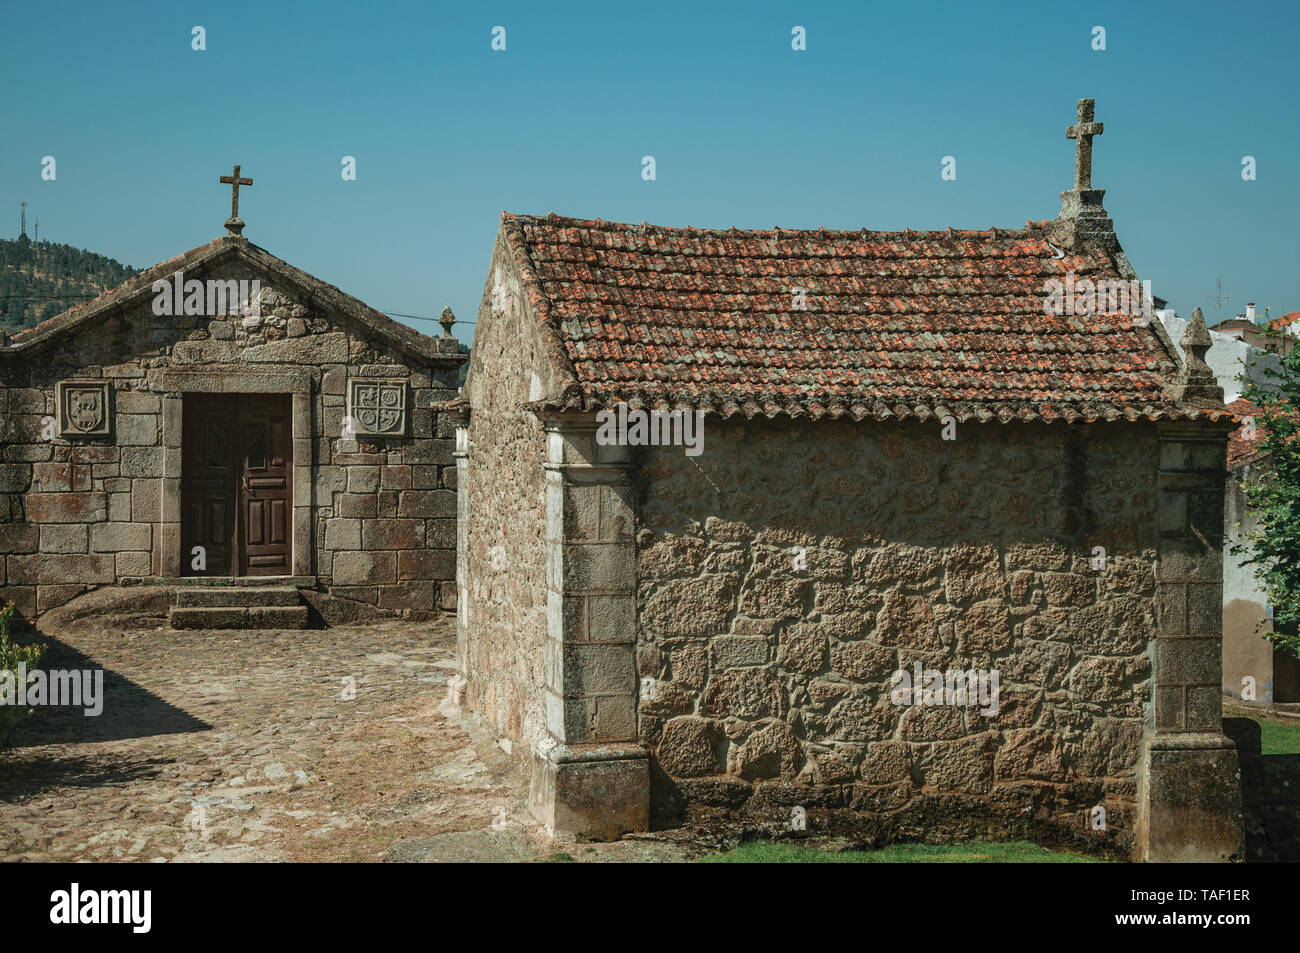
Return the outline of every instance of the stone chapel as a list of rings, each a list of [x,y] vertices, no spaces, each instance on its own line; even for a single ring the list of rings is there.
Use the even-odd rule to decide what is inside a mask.
[[[13,601],[28,619],[101,585],[157,584],[177,587],[172,623],[178,627],[302,626],[313,599],[326,598],[416,617],[454,608],[455,475],[453,425],[430,407],[455,395],[462,355],[450,331],[453,318],[446,310],[440,339],[420,334],[249,242],[238,214],[238,189],[253,184],[235,166],[227,234],[130,278],[124,285],[0,343],[0,600]]]
[[[551,829],[596,838],[720,817],[762,830],[851,828],[869,841],[1023,835],[1150,860],[1227,860],[1242,854],[1237,751],[1223,729],[1220,682],[1224,452],[1232,420],[1203,357],[1209,342],[1199,310],[1186,332],[1184,362],[1164,333],[1139,285],[1091,178],[1093,102],[1078,106],[1075,180],[1056,219],[1005,229],[933,231],[709,230],[503,213],[491,258],[463,397],[439,406],[458,419],[458,670],[451,696],[486,722],[531,769],[530,806]],[[602,433],[612,412],[703,415],[699,451]],[[984,708],[926,693],[897,695],[899,675],[955,672],[999,677],[1000,704]]]

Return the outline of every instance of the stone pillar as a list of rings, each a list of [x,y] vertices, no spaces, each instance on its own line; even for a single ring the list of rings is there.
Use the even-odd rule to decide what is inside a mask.
[[[294,389],[291,400],[292,427],[291,432],[293,473],[291,530],[292,534],[290,573],[295,576],[312,576],[316,569],[316,562],[313,558],[313,523],[312,516],[315,511],[313,453],[312,397],[310,389]]]
[[[456,469],[457,489],[456,544],[456,592],[457,630],[456,674],[449,681],[446,705],[457,712],[463,706],[468,682],[468,655],[467,644],[469,628],[468,566],[469,486],[468,469],[469,455],[468,413],[445,412],[455,423],[455,449],[453,453]]]
[[[1243,852],[1240,779],[1235,744],[1223,733],[1221,684],[1223,499],[1227,428],[1205,422],[1169,422],[1160,424],[1156,629],[1152,713],[1139,765],[1137,853],[1140,860],[1159,862],[1226,861]]]
[[[181,553],[182,525],[182,458],[183,398],[180,393],[165,393],[162,399],[162,438],[164,455],[159,532],[155,534],[154,553],[154,573],[165,578],[176,578],[182,576],[182,560],[190,557]]]
[[[547,628],[545,663],[547,734],[533,749],[529,807],[550,831],[592,839],[611,839],[625,832],[649,828],[649,765],[647,751],[637,741],[637,711],[634,507],[629,447],[597,445],[595,423],[591,417],[563,416],[546,421],[548,447],[546,468]]]

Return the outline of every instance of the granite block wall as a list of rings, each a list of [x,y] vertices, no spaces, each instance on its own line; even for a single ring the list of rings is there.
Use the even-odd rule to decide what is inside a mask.
[[[642,692],[638,730],[662,770],[652,804],[659,823],[675,823],[695,811],[733,812],[780,825],[795,806],[811,812],[852,810],[875,837],[960,835],[964,829],[1013,831],[1018,816],[1072,839],[1130,849],[1139,747],[1152,699],[1158,439],[1154,424],[1058,425],[966,424],[945,442],[938,424],[772,421],[710,422],[703,456],[688,459],[677,447],[638,451],[638,676],[655,680],[653,698]],[[1001,698],[997,714],[986,718],[977,706],[895,704],[893,672],[923,669],[999,671]],[[1093,830],[1096,806],[1105,810],[1106,830]]]
[[[231,256],[185,278],[260,279],[262,320],[249,327],[240,315],[155,315],[152,294],[90,326],[76,329],[17,361],[0,358],[0,599],[13,600],[24,616],[33,617],[94,586],[172,577],[180,573],[180,441],[185,395],[201,393],[293,393],[294,574],[331,593],[399,614],[425,614],[455,607],[455,515],[454,429],[428,408],[455,395],[459,358],[452,345],[447,356],[421,357],[377,335],[327,304],[311,289]],[[403,436],[353,436],[343,430],[349,378],[380,378],[403,383],[407,408]],[[72,380],[107,385],[111,430],[106,436],[58,436],[57,384]]]

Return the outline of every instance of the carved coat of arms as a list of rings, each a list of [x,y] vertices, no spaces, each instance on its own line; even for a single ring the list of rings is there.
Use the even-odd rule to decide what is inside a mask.
[[[79,390],[73,392],[70,398],[69,419],[73,427],[82,432],[90,432],[101,426],[104,420],[103,394],[93,390]]]
[[[352,418],[353,428],[357,434],[384,436],[403,436],[405,432],[406,404],[406,383],[402,381],[352,379],[349,383],[348,415]]]
[[[59,434],[64,437],[87,436],[104,436],[110,434],[109,382],[80,382],[72,381],[58,383]]]

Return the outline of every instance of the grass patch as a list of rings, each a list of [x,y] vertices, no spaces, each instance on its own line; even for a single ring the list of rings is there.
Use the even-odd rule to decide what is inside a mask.
[[[1003,842],[977,842],[953,845],[903,844],[892,845],[876,850],[826,851],[814,846],[787,842],[754,841],[745,843],[730,851],[701,858],[702,863],[1097,863],[1105,861],[1061,851],[1052,851],[1027,841]]]
[[[1300,720],[1271,715],[1262,712],[1231,707],[1226,707],[1225,714],[1231,717],[1244,717],[1256,722],[1261,726],[1261,747],[1263,755],[1284,754],[1300,754]]]

